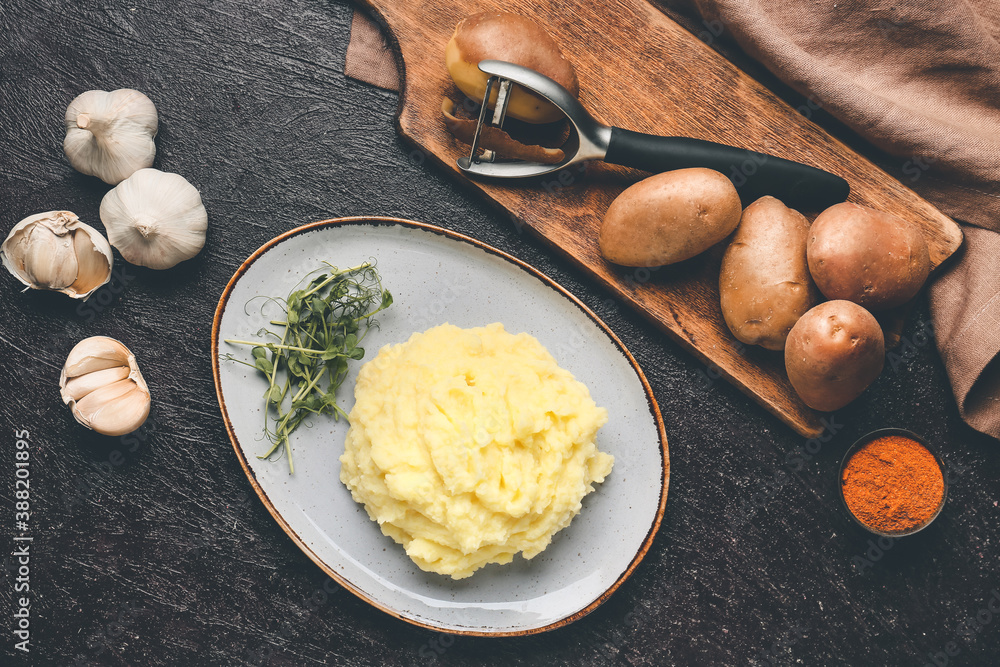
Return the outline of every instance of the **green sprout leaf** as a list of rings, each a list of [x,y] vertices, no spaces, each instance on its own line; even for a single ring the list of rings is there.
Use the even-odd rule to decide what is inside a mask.
[[[283,396],[283,393],[280,387],[276,385],[271,385],[265,392],[265,398],[268,403],[276,406],[280,404]]]
[[[251,364],[228,354],[222,358],[253,367],[264,375],[269,384],[265,392],[265,433],[272,446],[261,458],[274,460],[286,454],[290,473],[294,473],[291,455],[290,436],[309,415],[333,415],[335,421],[348,416],[336,402],[336,392],[348,374],[348,360],[361,360],[366,352],[360,345],[371,327],[378,325],[373,316],[392,305],[392,296],[382,283],[373,261],[340,271],[329,263],[305,276],[299,285],[308,280],[304,289],[294,289],[284,300],[265,296],[266,302],[282,305],[285,319],[270,322],[284,328],[280,333],[264,328],[256,335],[269,338],[265,341],[226,340],[227,343],[251,346]]]

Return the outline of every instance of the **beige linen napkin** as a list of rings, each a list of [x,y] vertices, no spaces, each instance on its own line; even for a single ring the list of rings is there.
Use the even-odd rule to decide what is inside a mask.
[[[372,19],[356,10],[353,15],[350,39],[345,60],[345,75],[388,90],[400,91],[400,80],[395,56],[380,28]]]
[[[936,275],[929,291],[935,337],[963,418],[976,429],[1000,439],[1000,83],[1000,4],[994,0],[910,0],[906,3],[874,0],[784,0],[661,0],[689,18],[686,25],[715,39],[731,40],[785,82],[880,149],[899,159],[903,182],[964,225],[966,240],[962,249]],[[355,11],[345,69],[347,75],[387,89],[400,89],[395,58],[376,23]]]

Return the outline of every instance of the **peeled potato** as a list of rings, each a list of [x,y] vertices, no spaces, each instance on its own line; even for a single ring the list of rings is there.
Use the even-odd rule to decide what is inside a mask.
[[[543,28],[525,17],[505,12],[485,12],[472,15],[459,22],[445,52],[446,66],[457,87],[472,100],[483,101],[488,75],[477,68],[480,61],[489,59],[505,61],[532,69],[554,80],[575,96],[579,94],[579,86],[574,67],[562,54],[557,44]],[[530,91],[513,86],[507,108],[507,115],[531,123],[546,123],[560,120],[564,116],[554,105]],[[495,85],[489,103],[491,107],[496,103],[497,89]]]
[[[886,309],[901,305],[916,295],[928,277],[930,267],[929,250],[925,239],[917,226],[896,216],[845,201],[826,209],[813,222],[807,247],[809,269],[819,289],[827,298],[848,300],[872,310]]]
[[[722,259],[720,278],[721,309],[726,323],[736,338],[744,343],[758,345],[771,350],[783,350],[789,332],[798,319],[820,300],[820,296],[810,276],[806,260],[806,243],[809,233],[809,222],[801,213],[789,208],[773,197],[765,196],[752,203],[744,210],[738,227]]]
[[[726,238],[738,225],[742,210],[738,193],[727,177],[720,172],[703,168],[688,168],[656,174],[629,187],[611,203],[600,229],[599,242],[602,255],[613,263],[635,267],[650,267],[671,264],[691,258]]]
[[[788,335],[785,346],[785,361],[788,377],[796,392],[808,406],[821,411],[833,411],[845,406],[859,396],[880,375],[884,362],[884,335],[874,316],[862,307],[850,301],[836,300],[823,303],[811,309],[797,321]]]

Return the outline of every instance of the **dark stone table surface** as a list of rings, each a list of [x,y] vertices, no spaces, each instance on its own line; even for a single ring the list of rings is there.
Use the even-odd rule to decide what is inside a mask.
[[[766,664],[848,665],[1000,664],[1000,616],[987,607],[1000,588],[1000,465],[998,444],[961,423],[938,355],[924,328],[930,314],[922,298],[903,332],[910,343],[862,398],[833,416],[825,440],[808,443],[725,382],[705,383],[701,364],[625,307],[441,172],[414,159],[394,131],[397,95],[343,77],[351,6],[324,0],[157,0],[62,2],[55,0],[4,0],[0,6],[0,215],[4,232],[30,213],[69,208],[100,229],[98,207],[107,185],[73,171],[62,152],[64,110],[71,98],[88,89],[140,88],[156,102],[161,121],[155,167],[184,175],[201,190],[211,219],[207,245],[198,258],[161,273],[125,265],[100,301],[81,307],[57,294],[25,293],[6,271],[0,277],[2,521],[5,545],[15,550],[15,434],[26,429],[30,446],[30,654],[14,650],[17,559],[4,560],[2,664],[71,665],[550,665],[707,665]],[[253,250],[281,232],[313,220],[360,214],[394,215],[437,224],[484,240],[538,267],[602,314],[644,367],[663,413],[673,462],[666,516],[652,548],[636,572],[601,608],[565,629],[515,640],[454,637],[411,626],[376,610],[333,584],[285,535],[252,492],[223,429],[210,370],[210,327],[217,300],[230,275]],[[929,529],[914,537],[880,546],[852,524],[838,506],[835,482],[839,459],[857,436],[886,425],[910,428],[927,436],[956,470],[946,511]],[[58,398],[58,371],[74,342],[97,333],[119,338],[138,354],[155,401],[147,429],[130,438],[100,438],[78,426]],[[796,448],[813,452],[802,465],[785,463]]]

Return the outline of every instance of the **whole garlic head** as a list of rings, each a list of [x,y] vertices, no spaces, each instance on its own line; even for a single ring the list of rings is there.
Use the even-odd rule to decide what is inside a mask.
[[[141,169],[106,194],[101,203],[100,214],[111,243],[129,263],[156,269],[166,269],[196,255],[204,247],[208,218],[198,190],[181,176],[152,169]]]
[[[95,90],[82,93],[69,104],[65,116],[66,135],[64,141],[64,150],[72,166],[82,173],[95,176],[112,185],[117,184],[138,170],[150,166],[155,158],[154,138],[158,129],[158,115],[152,101],[141,92],[130,89],[121,89],[110,92]]]
[[[117,436],[132,432],[144,423],[150,411],[150,396],[148,388],[138,368],[135,357],[123,344],[111,337],[95,336],[80,341],[69,353],[60,377],[60,393],[65,404],[69,405],[76,420],[84,426],[104,435]]]
[[[51,211],[30,216],[17,224],[0,247],[0,259],[9,272],[28,288],[57,291],[77,299],[86,299],[97,289],[111,280],[113,257],[109,243],[97,230],[81,222],[75,214],[69,211]]]

